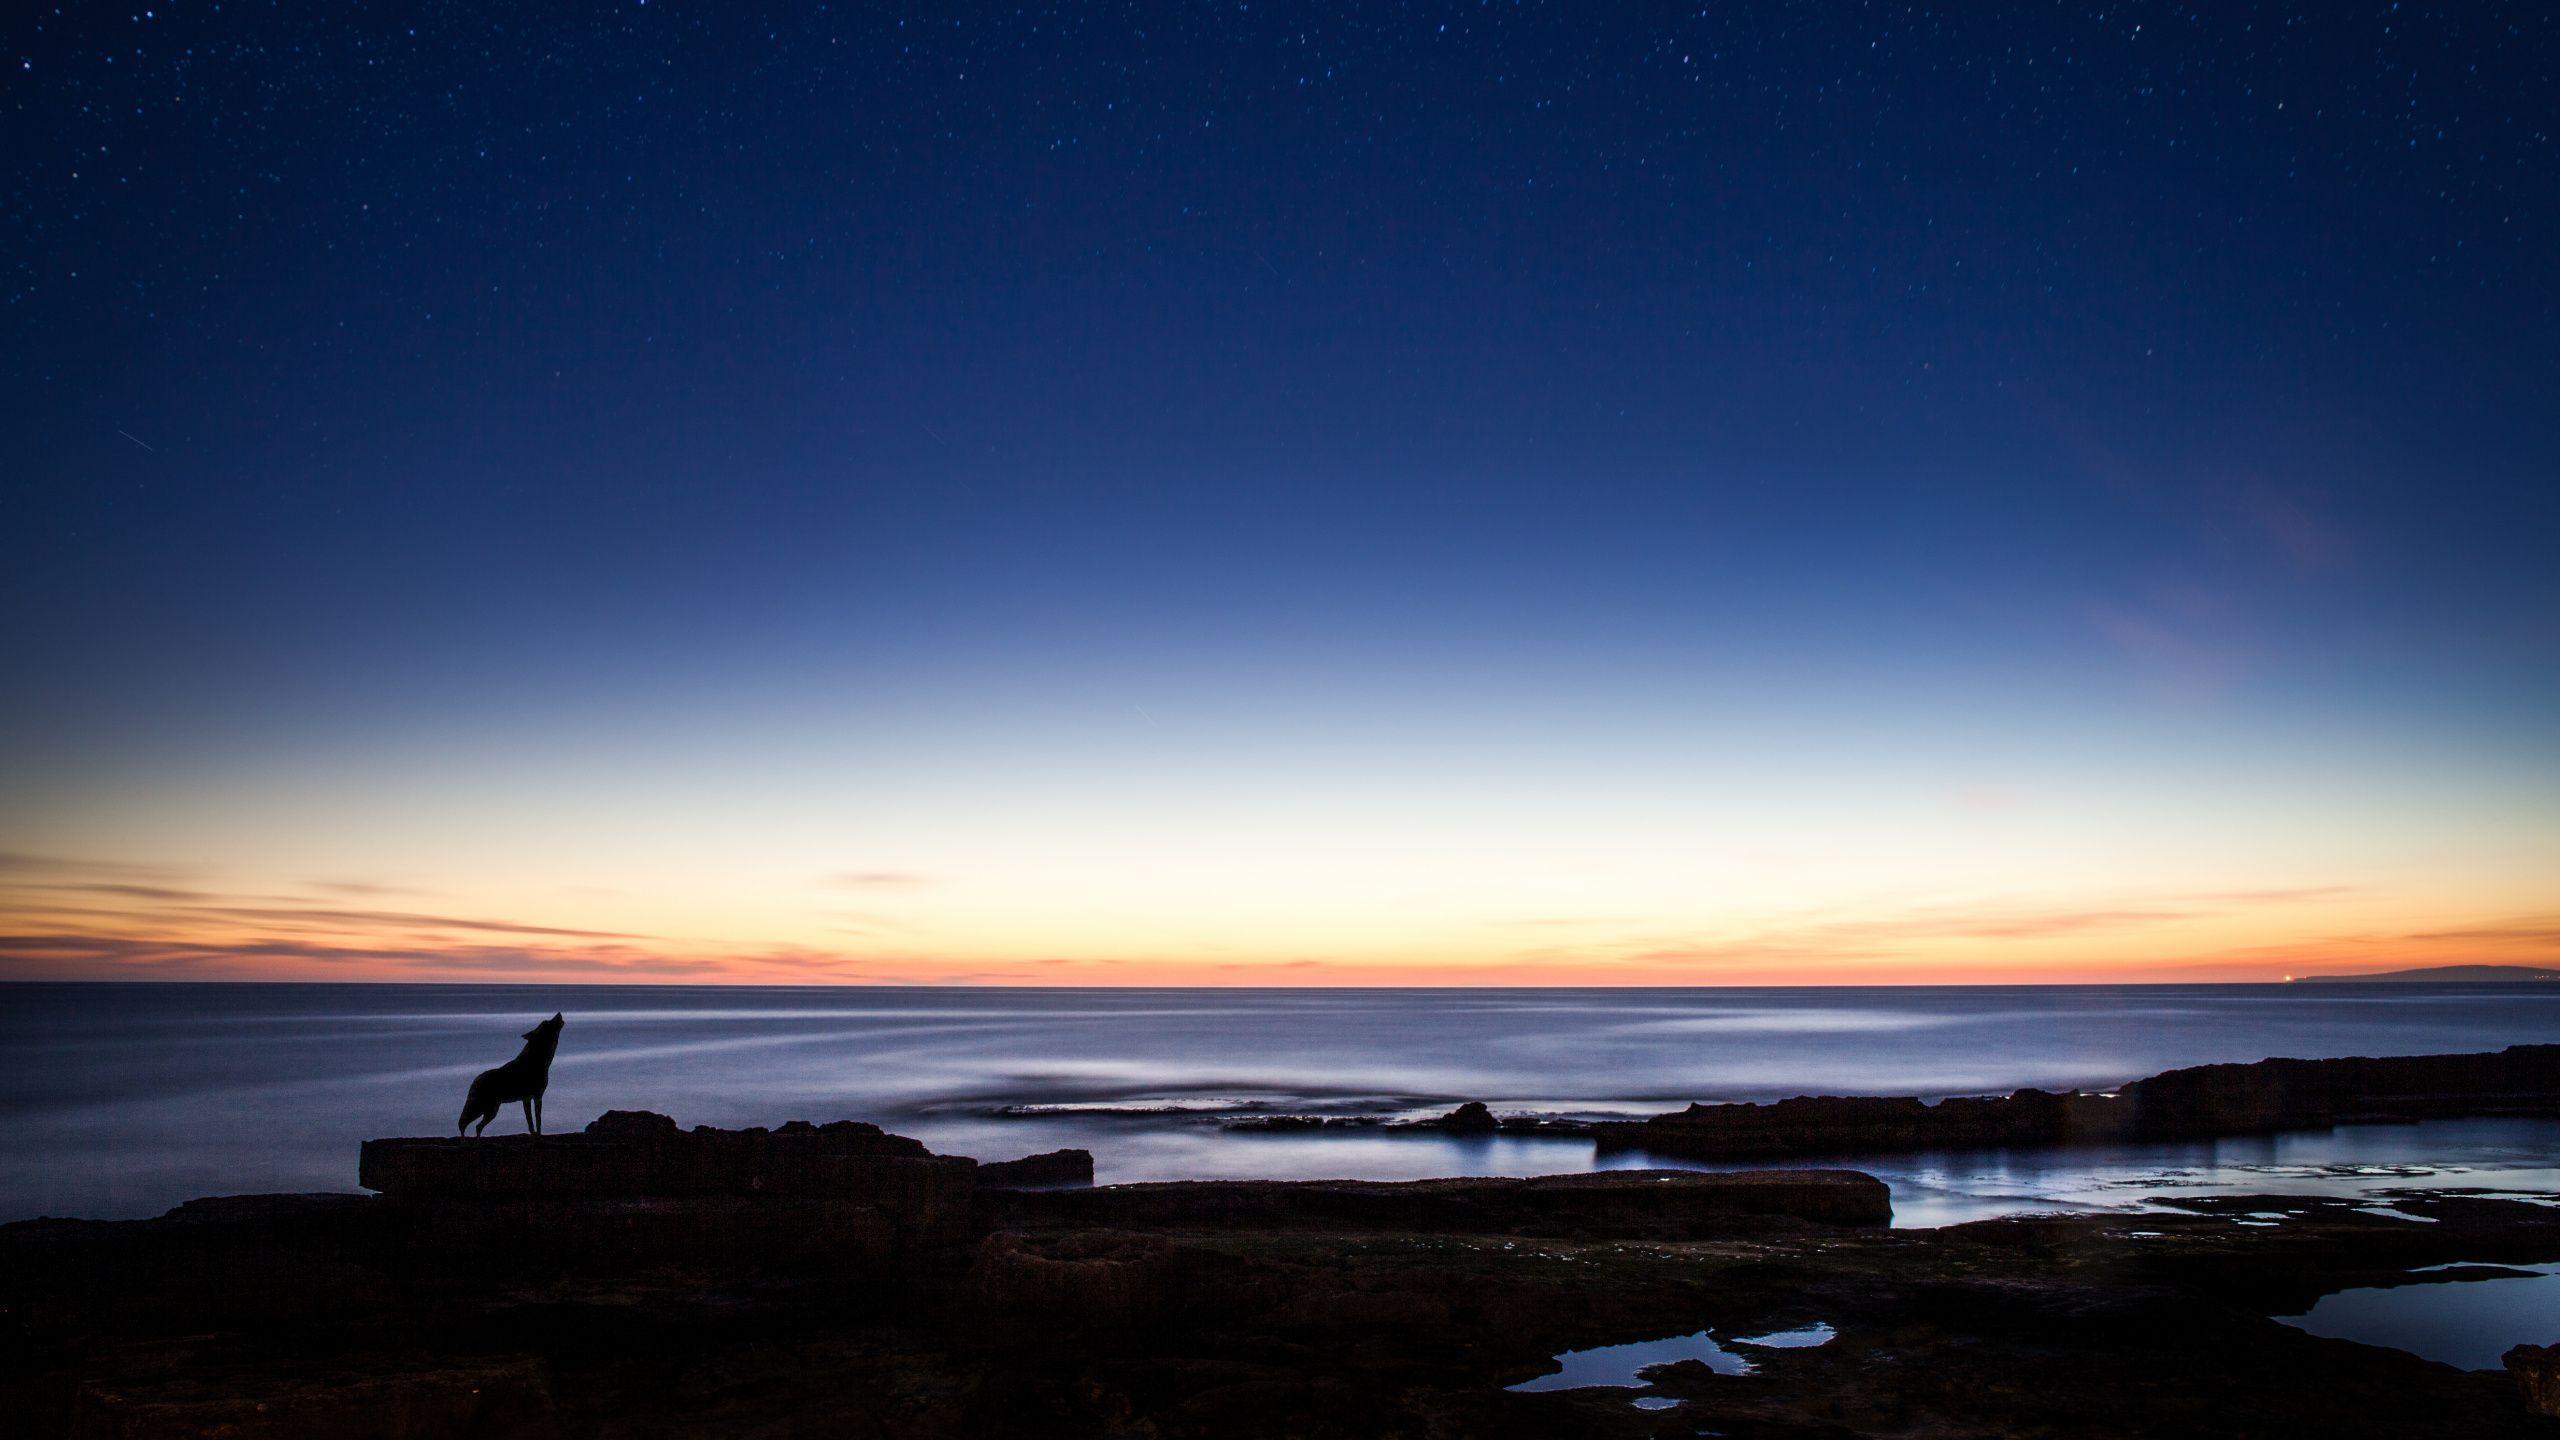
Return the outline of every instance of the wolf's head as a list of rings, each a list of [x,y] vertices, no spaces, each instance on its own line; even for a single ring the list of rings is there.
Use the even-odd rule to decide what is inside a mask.
[[[553,1017],[540,1023],[534,1029],[524,1033],[521,1038],[530,1041],[547,1037],[556,1037],[565,1024],[563,1014],[557,1012]]]

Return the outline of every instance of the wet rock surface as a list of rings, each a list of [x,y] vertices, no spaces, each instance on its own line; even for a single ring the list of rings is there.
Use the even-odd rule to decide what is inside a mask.
[[[1,1404],[13,1436],[549,1436],[1177,1437],[1797,1437],[2548,1436],[2560,1425],[2529,1410],[2548,1351],[2481,1373],[2310,1335],[2272,1320],[2340,1287],[2457,1281],[2421,1267],[2560,1260],[2560,1209],[2489,1197],[2396,1198],[2426,1225],[2285,1196],[2203,1203],[2183,1214],[2058,1216],[1902,1232],[1737,1204],[1751,1178],[1607,1172],[1534,1181],[1179,1185],[1045,1191],[969,1186],[851,1198],[835,1193],[265,1195],[196,1201],[149,1222],[32,1221],[0,1228]],[[1696,1362],[1655,1366],[1630,1387],[1512,1393],[1504,1387],[1557,1371],[1556,1353],[1705,1331],[1752,1360],[1754,1374],[1727,1376]],[[1817,1172],[1760,1193],[1824,1204],[1864,1193],[1854,1172]],[[1836,1333],[1818,1347],[1754,1348],[1748,1338],[1821,1323]],[[2285,1214],[2253,1229],[2236,1213]]]

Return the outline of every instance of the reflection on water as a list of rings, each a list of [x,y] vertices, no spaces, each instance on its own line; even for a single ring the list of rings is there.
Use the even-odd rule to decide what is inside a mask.
[[[1928,1228],[2009,1214],[2072,1210],[2163,1210],[2154,1200],[2232,1195],[2281,1194],[2376,1200],[2368,1210],[2390,1214],[2382,1201],[2398,1191],[2454,1190],[2548,1203],[2560,1202],[2560,1121],[2499,1119],[2346,1126],[2325,1130],[2181,1143],[1829,1157],[1810,1163],[1862,1170],[1885,1180],[1892,1190],[1896,1228]],[[1629,1167],[1686,1163],[1638,1154],[1602,1156],[1602,1163]],[[1782,1161],[1694,1168],[1786,1168]]]
[[[1506,1387],[1514,1391],[1544,1391],[1594,1387],[1636,1387],[1645,1383],[1638,1373],[1651,1366],[1695,1359],[1721,1375],[1749,1375],[1755,1368],[1749,1359],[1726,1349],[1725,1345],[1764,1349],[1816,1347],[1829,1342],[1836,1334],[1829,1324],[1817,1324],[1749,1337],[1734,1337],[1720,1345],[1704,1331],[1684,1336],[1565,1352],[1553,1357],[1563,1368],[1559,1373]]]
[[[1754,1369],[1747,1360],[1728,1351],[1702,1331],[1691,1335],[1565,1352],[1554,1357],[1564,1368],[1559,1373],[1506,1387],[1519,1392],[1563,1390],[1590,1387],[1635,1387],[1644,1384],[1637,1372],[1651,1366],[1696,1359],[1722,1375],[1746,1375]]]
[[[152,1214],[200,1194],[351,1189],[357,1143],[368,1136],[448,1134],[470,1076],[514,1056],[527,1023],[561,1009],[569,1018],[546,1107],[556,1129],[613,1108],[657,1109],[688,1126],[868,1118],[948,1152],[998,1159],[1071,1145],[1094,1151],[1101,1181],[1239,1177],[1408,1179],[1434,1175],[1535,1174],[1657,1163],[1641,1155],[1595,1156],[1588,1141],[1518,1136],[1472,1139],[1353,1133],[1222,1135],[1215,1116],[1268,1110],[1410,1118],[1480,1099],[1502,1112],[1586,1118],[1643,1116],[1701,1100],[1764,1100],[1805,1093],[1960,1094],[2105,1085],[2180,1065],[2292,1055],[2437,1053],[2560,1040],[2560,986],[2184,986],[1558,990],[1096,990],[599,986],[73,985],[0,984],[0,1221],[44,1213],[112,1218]],[[2537,1192],[2560,1190],[2560,1122],[2458,1122],[2189,1146],[2003,1154],[1824,1158],[1885,1177],[1905,1225],[2040,1208],[2137,1205],[2146,1193],[2350,1193],[2447,1184]],[[1038,1118],[999,1118],[1003,1107],[1034,1107]]]
[[[2560,1344],[2560,1263],[2531,1265],[2503,1265],[2498,1268],[2536,1272],[2533,1277],[2482,1279],[2349,1290],[2325,1296],[2301,1317],[2275,1317],[2314,1335],[2394,1348],[2469,1370],[2501,1368],[2501,1356],[2516,1344]]]
[[[916,1129],[939,1148],[994,1157],[1072,1145],[1094,1151],[1102,1183],[1173,1178],[1407,1179],[1431,1176],[1524,1175],[1659,1167],[1716,1170],[1818,1167],[1860,1169],[1885,1181],[1892,1192],[1895,1227],[1926,1228],[2019,1213],[2072,1210],[2155,1211],[2154,1199],[2277,1193],[2383,1200],[2399,1191],[2452,1189],[2548,1202],[2560,1197],[2560,1120],[2437,1121],[2174,1144],[1841,1156],[1708,1164],[1636,1151],[1596,1153],[1588,1139],[1325,1131],[1241,1136],[1221,1132],[1214,1122],[1078,1117],[1034,1122],[959,1118]]]
[[[1827,1323],[1817,1323],[1807,1326],[1754,1336],[1736,1337],[1728,1343],[1767,1348],[1811,1348],[1826,1344],[1835,1337],[1835,1331]]]

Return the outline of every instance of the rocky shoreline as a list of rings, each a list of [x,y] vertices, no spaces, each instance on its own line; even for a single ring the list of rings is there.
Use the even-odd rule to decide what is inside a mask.
[[[2022,1089],[2005,1098],[1948,1098],[1931,1107],[1916,1098],[1805,1097],[1763,1105],[1699,1105],[1644,1121],[1595,1124],[1591,1130],[1602,1149],[1628,1149],[1698,1160],[1818,1154],[2203,1139],[2361,1122],[2504,1116],[2560,1117],[2560,1045],[2516,1045],[2499,1052],[2391,1058],[2277,1059],[2172,1070],[2095,1095]]]
[[[2412,1194],[2393,1209],[2279,1196],[2180,1202],[2168,1213],[2050,1217],[1896,1232],[1884,1185],[1856,1171],[1644,1171],[1390,1183],[1247,1181],[1095,1186],[1082,1151],[983,1165],[855,1121],[726,1132],[616,1111],[574,1136],[370,1141],[359,1163],[373,1194],[201,1199],[144,1222],[38,1220],[0,1227],[1,1401],[12,1435],[256,1440],[360,1434],[500,1440],[646,1436],[1137,1437],[1723,1437],[2560,1436],[2560,1352],[2519,1347],[2506,1371],[2465,1372],[2401,1353],[2313,1337],[2271,1319],[2350,1285],[2475,1282],[2560,1258],[2560,1207],[2505,1198]],[[1752,1370],[1726,1375],[1692,1359],[1647,1370],[1621,1388],[1520,1392],[1507,1387],[1557,1372],[1559,1352],[1700,1332],[1731,1339]],[[1752,1350],[1741,1337],[1820,1324],[1831,1340],[1801,1349]]]
[[[1603,1151],[1638,1151],[1702,1161],[2218,1138],[2351,1123],[2494,1117],[2560,1117],[2560,1045],[2516,1045],[2499,1052],[2389,1058],[2276,1059],[2176,1069],[2097,1093],[2021,1089],[2003,1097],[1952,1097],[1930,1104],[1918,1097],[1806,1096],[1770,1103],[1693,1104],[1682,1111],[1637,1121],[1593,1121],[1531,1116],[1496,1116],[1482,1102],[1469,1102],[1438,1118],[1399,1121],[1357,1116],[1266,1115],[1225,1122],[1225,1132],[1281,1134],[1344,1130],[1393,1135],[1590,1136]]]

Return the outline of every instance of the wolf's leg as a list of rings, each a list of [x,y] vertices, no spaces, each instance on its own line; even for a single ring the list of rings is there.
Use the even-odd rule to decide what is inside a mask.
[[[535,1124],[535,1134],[542,1134],[543,1112],[543,1096],[538,1092],[532,1100]]]

